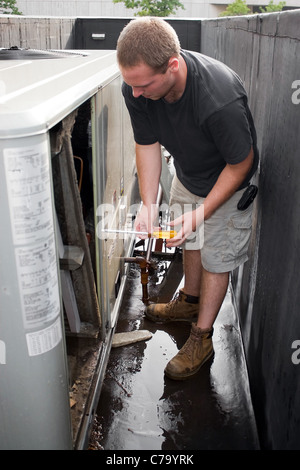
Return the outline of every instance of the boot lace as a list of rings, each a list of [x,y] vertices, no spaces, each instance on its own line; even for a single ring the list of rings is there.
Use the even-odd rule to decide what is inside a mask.
[[[175,299],[170,300],[166,306],[166,310],[168,310],[171,314],[174,308],[175,308],[179,301],[181,301],[181,292],[178,292],[174,298]]]

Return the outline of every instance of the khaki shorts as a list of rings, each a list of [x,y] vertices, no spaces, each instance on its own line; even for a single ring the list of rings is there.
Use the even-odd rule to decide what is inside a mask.
[[[191,235],[182,246],[183,249],[190,250],[201,250],[201,258],[203,267],[210,272],[217,273],[230,272],[248,260],[248,250],[251,233],[252,223],[252,204],[244,211],[238,211],[237,204],[245,189],[238,191],[227,201],[207,220],[204,223],[196,233]],[[189,192],[175,176],[172,184],[170,196],[170,207],[171,219],[174,219],[183,213],[194,209],[203,203],[205,199]],[[180,230],[180,226],[176,228]]]

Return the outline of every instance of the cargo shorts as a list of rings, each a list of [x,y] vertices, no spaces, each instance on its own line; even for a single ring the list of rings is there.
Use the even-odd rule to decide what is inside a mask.
[[[184,250],[201,250],[201,257],[203,268],[210,272],[219,273],[230,272],[248,260],[248,251],[252,227],[252,203],[246,210],[242,211],[237,209],[237,205],[245,189],[236,192],[233,196],[214,212],[212,216],[208,219],[181,245]],[[171,219],[175,219],[184,212],[193,210],[200,206],[204,202],[205,198],[197,196],[186,189],[175,175],[172,184],[170,195],[170,213]],[[180,226],[174,228],[180,230]]]

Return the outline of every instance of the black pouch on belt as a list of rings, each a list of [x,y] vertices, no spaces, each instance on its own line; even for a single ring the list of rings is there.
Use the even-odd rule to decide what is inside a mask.
[[[255,185],[249,185],[246,189],[242,196],[237,205],[238,210],[246,210],[249,206],[254,200],[256,196],[258,191],[258,187]]]

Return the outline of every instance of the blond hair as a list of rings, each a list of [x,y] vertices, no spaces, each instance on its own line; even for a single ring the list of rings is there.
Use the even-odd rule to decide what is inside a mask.
[[[131,21],[125,26],[120,35],[117,44],[117,58],[119,65],[125,68],[132,67],[141,63],[144,63],[157,71],[163,73],[166,71],[169,60],[172,56],[180,57],[180,42],[174,29],[165,21],[160,18],[154,17],[142,17]]]

